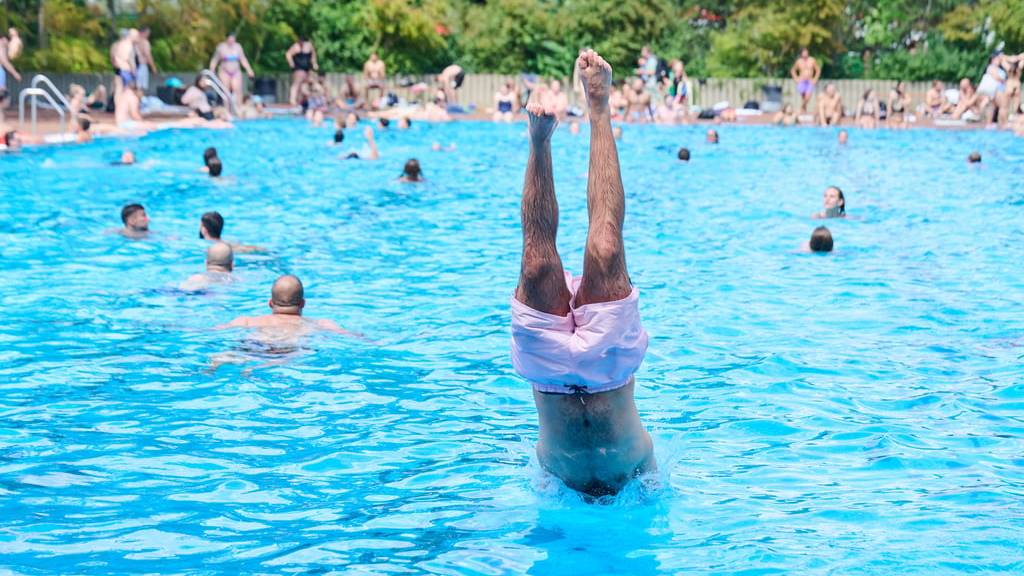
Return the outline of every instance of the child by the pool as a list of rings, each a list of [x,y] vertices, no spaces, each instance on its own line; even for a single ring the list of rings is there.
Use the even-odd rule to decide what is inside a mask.
[[[585,50],[575,64],[586,91],[591,125],[591,140],[588,191],[589,228],[584,257],[583,276],[576,278],[564,271],[556,246],[558,207],[554,189],[550,140],[557,122],[554,109],[536,102],[528,105],[531,151],[526,171],[522,203],[523,250],[519,283],[512,301],[512,359],[515,370],[532,384],[540,425],[537,453],[540,464],[571,488],[595,497],[618,493],[633,477],[656,469],[652,442],[640,419],[634,400],[634,377],[646,351],[648,339],[639,319],[638,294],[628,275],[622,233],[625,203],[619,164],[610,118],[609,97],[612,69],[596,52]]]

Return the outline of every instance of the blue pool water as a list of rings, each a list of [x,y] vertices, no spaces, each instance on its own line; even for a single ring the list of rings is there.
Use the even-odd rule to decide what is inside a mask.
[[[529,386],[511,373],[507,303],[516,279],[520,246],[518,202],[527,149],[523,125],[425,125],[379,134],[380,162],[343,161],[325,145],[331,133],[294,120],[248,123],[231,132],[168,132],[74,148],[38,149],[0,159],[0,300],[0,567],[17,573],[574,574],[784,573],[897,574],[1024,571],[1024,281],[1022,275],[1024,141],[995,132],[854,131],[845,150],[828,130],[723,127],[720,146],[703,145],[703,128],[628,127],[620,148],[628,203],[626,251],[652,345],[638,377],[637,404],[655,440],[662,488],[650,495],[632,489],[608,505],[591,505],[547,483],[532,457],[538,426]],[[264,313],[272,279],[289,271],[305,280],[308,316],[333,319],[374,342],[318,335],[284,358],[253,352],[240,333],[210,329],[239,315]],[[586,130],[575,138],[563,127],[554,138],[555,175],[562,211],[559,244],[568,267],[579,272],[585,228]],[[225,238],[268,247],[268,254],[238,256],[237,283],[195,295],[174,288],[202,267],[205,244],[197,238],[199,215],[214,208],[226,216]],[[829,183],[845,190],[850,220],[830,222],[837,250],[827,257],[794,252],[818,223],[810,219]],[[108,232],[130,200],[146,205],[155,237],[133,242]],[[217,145],[227,169],[220,183],[195,172],[205,146]],[[419,157],[430,183],[406,186],[395,182],[404,160]],[[110,167],[124,147],[135,151],[141,166]],[[681,143],[694,151],[689,166],[673,161]],[[984,166],[969,167],[964,158],[974,148],[983,152]],[[458,143],[454,152],[431,152],[432,143]],[[210,367],[227,353],[242,362]],[[344,147],[361,147],[353,130]]]

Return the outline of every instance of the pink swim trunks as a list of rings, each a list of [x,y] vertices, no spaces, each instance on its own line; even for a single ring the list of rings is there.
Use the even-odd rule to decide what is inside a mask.
[[[617,389],[627,384],[642,362],[648,343],[648,336],[641,324],[638,307],[639,293],[635,286],[628,297],[617,301],[596,303],[575,307],[575,297],[582,277],[574,278],[566,271],[566,282],[572,295],[569,315],[559,316],[537,311],[512,297],[512,363],[516,372],[530,382],[537,391],[567,394],[577,392],[597,393]]]

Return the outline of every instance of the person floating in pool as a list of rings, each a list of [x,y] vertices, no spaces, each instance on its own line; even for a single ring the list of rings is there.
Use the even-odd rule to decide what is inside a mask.
[[[239,317],[219,328],[258,328],[271,339],[295,337],[321,330],[344,334],[352,334],[330,320],[306,318],[302,314],[305,304],[303,285],[299,278],[293,275],[283,275],[274,282],[268,304],[271,310],[270,314],[252,317]]]
[[[719,144],[719,135],[717,131],[713,129],[709,129],[706,134],[706,142],[710,144]]]
[[[606,61],[590,49],[580,54],[576,64],[587,96],[591,126],[590,163],[587,189],[589,222],[582,277],[576,278],[564,270],[556,245],[558,206],[554,189],[550,141],[557,122],[553,109],[534,102],[528,106],[531,151],[525,174],[522,203],[523,249],[519,282],[512,300],[512,361],[515,371],[532,384],[540,425],[537,453],[540,464],[570,487],[591,496],[615,495],[633,478],[656,469],[652,442],[640,419],[634,400],[634,375],[644,357],[649,339],[641,324],[638,308],[639,293],[628,276],[622,233],[625,203],[619,164],[610,118],[609,95],[613,71]]]
[[[830,230],[824,226],[819,226],[813,230],[811,238],[803,247],[804,251],[816,253],[825,253],[833,251],[833,239]]]
[[[224,225],[224,220],[221,214],[215,211],[203,213],[201,219],[199,233],[199,238],[215,242],[219,242],[223,241],[221,237]],[[233,252],[242,253],[264,252],[267,250],[259,246],[248,245],[234,242],[230,242],[224,241],[232,248]]]
[[[123,228],[118,232],[127,238],[138,239],[146,237],[149,232],[149,219],[144,208],[141,204],[134,203],[126,205],[122,208],[121,217],[123,224]]]
[[[181,290],[195,291],[203,290],[214,284],[228,283],[232,281],[233,261],[233,249],[227,242],[217,241],[206,250],[206,272],[192,276],[180,285]]]
[[[837,218],[846,218],[845,203],[845,197],[841,189],[835,186],[830,186],[824,191],[823,206],[823,211],[814,214],[812,217],[816,219]]]
[[[419,183],[425,181],[419,161],[414,158],[408,160],[403,167],[403,172],[399,179],[400,182],[407,183]]]

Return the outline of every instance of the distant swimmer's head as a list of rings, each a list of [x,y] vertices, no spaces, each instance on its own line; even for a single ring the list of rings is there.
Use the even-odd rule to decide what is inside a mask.
[[[973,151],[968,157],[968,162],[973,164],[982,162],[982,157],[979,151]]]
[[[126,150],[122,152],[120,159],[120,164],[125,165],[131,165],[135,163],[136,159],[134,153],[130,150]]]
[[[344,131],[342,128],[338,128],[334,133],[333,140],[334,144],[341,144],[344,140]]]
[[[7,152],[15,152],[21,149],[21,142],[16,131],[12,130],[3,134],[3,143],[7,148]]]
[[[207,164],[208,169],[210,177],[219,177],[221,174],[223,169],[223,165],[219,157],[214,157],[209,160]]]
[[[142,204],[128,204],[122,208],[121,217],[123,223],[126,229],[135,232],[143,232],[148,230],[149,219]]]
[[[346,116],[345,120],[345,124],[347,128],[353,128],[357,126],[359,121],[359,118],[357,114],[353,112],[349,112]]]
[[[403,117],[399,119],[398,124],[399,129],[407,129],[411,127],[411,120],[407,117]]]
[[[678,160],[686,162],[690,161],[690,153],[689,149],[685,147],[681,147],[678,151],[677,156]]]
[[[383,129],[384,129],[388,128],[390,124],[390,120],[387,118],[382,118],[379,118],[379,126]]]
[[[617,140],[621,140],[623,133],[623,128],[620,126],[617,126],[613,127],[613,137]]]
[[[843,145],[847,144],[848,140],[848,133],[845,129],[839,131],[838,136],[838,140],[839,144]]]
[[[418,182],[423,180],[422,170],[419,161],[414,158],[408,160],[405,164],[403,170],[402,178],[407,181]]]
[[[570,123],[570,130],[571,134],[576,135],[578,135],[580,131],[580,127],[579,122],[573,121],[571,122]]]
[[[212,272],[231,272],[233,269],[233,249],[229,243],[218,241],[209,246],[206,253],[206,270]]]
[[[214,211],[204,213],[201,217],[200,234],[200,238],[210,240],[220,240],[224,224],[224,220],[221,213]]]
[[[845,197],[841,189],[835,186],[830,186],[825,190],[824,195],[823,205],[826,217],[840,217],[845,216]]]
[[[818,226],[813,232],[809,243],[809,247],[812,252],[831,252],[833,248],[833,239],[829,229],[823,226]]]
[[[719,135],[715,129],[709,129],[706,134],[706,141],[709,143],[715,144],[719,143]]]
[[[204,150],[203,157],[205,164],[212,158],[218,157],[218,150],[214,147],[209,147]]]
[[[303,286],[299,278],[293,275],[285,275],[278,278],[274,283],[272,289],[272,293],[269,305],[274,314],[279,314],[300,315],[305,303]]]

